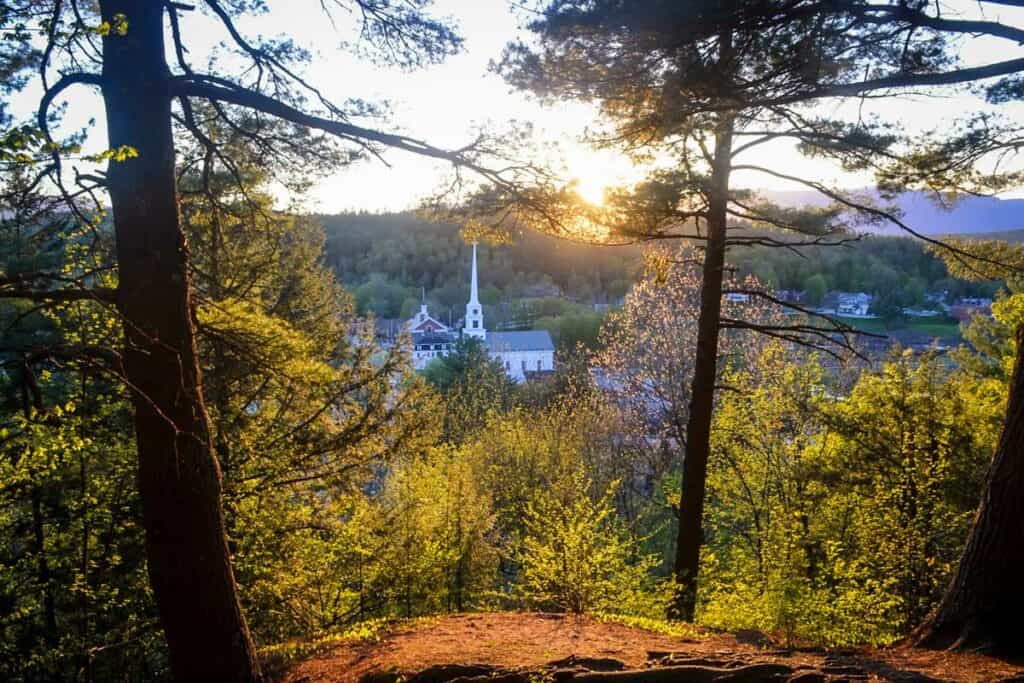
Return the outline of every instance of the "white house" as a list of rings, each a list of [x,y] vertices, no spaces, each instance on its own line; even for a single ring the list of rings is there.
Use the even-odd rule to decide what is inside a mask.
[[[857,317],[868,317],[872,299],[871,295],[862,292],[852,293],[840,292],[837,298],[836,313],[839,315]]]
[[[554,345],[548,330],[488,332],[484,325],[483,310],[478,297],[477,247],[474,242],[472,252],[470,299],[467,303],[461,336],[479,339],[488,350],[490,357],[502,365],[509,377],[517,382],[525,381],[532,373],[553,372]],[[407,326],[413,341],[413,367],[421,370],[436,358],[448,355],[454,348],[460,334],[430,316],[425,302],[418,314],[408,321]]]

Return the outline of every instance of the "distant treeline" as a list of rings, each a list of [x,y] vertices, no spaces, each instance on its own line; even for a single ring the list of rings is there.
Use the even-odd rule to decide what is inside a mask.
[[[863,292],[891,301],[892,305],[915,306],[925,304],[925,294],[946,292],[951,300],[965,296],[992,296],[1000,285],[993,282],[968,282],[951,277],[944,263],[926,249],[921,241],[907,237],[870,235],[846,246],[802,247],[799,255],[788,249],[764,247],[734,249],[729,255],[729,262],[736,266],[741,275],[751,274],[776,290],[796,290],[804,292],[809,303],[818,304],[830,291]]]
[[[355,296],[360,312],[372,311],[385,318],[410,316],[419,306],[423,288],[435,315],[459,317],[468,295],[469,251],[456,225],[431,223],[412,213],[383,214],[350,213],[318,217],[326,232],[326,256],[328,264]],[[728,257],[740,276],[753,275],[775,289],[805,291],[811,304],[819,302],[829,291],[858,291],[893,299],[892,305],[911,306],[924,304],[926,294],[947,291],[950,297],[992,295],[998,286],[993,283],[970,283],[950,277],[943,262],[927,251],[921,242],[909,238],[871,235],[846,247],[804,247],[799,255],[785,248],[749,247],[733,249]],[[581,244],[531,232],[521,232],[511,244],[481,246],[480,253],[480,296],[494,322],[512,320],[511,303],[524,298],[563,296],[584,304],[620,302],[642,267],[641,247],[607,247]]]
[[[418,307],[422,287],[432,305],[443,315],[451,307],[458,316],[468,297],[470,252],[455,225],[431,223],[411,213],[386,214],[354,213],[319,217],[325,230],[327,260],[342,282],[355,293],[360,310],[371,309],[383,317],[398,317],[412,312]],[[612,248],[579,244],[535,233],[522,233],[512,244],[480,246],[479,259],[481,299],[486,306],[523,298],[563,295],[584,303],[618,301],[628,291],[641,261],[639,248]]]

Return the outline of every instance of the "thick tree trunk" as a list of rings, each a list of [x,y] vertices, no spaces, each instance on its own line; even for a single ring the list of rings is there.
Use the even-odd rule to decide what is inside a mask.
[[[1024,654],[1024,627],[1020,624],[1024,611],[1024,470],[1024,325],[1017,329],[1017,350],[1003,431],[988,475],[980,504],[956,573],[943,599],[931,616],[911,637],[912,642],[924,647],[953,647],[986,648],[999,652]]]
[[[116,237],[119,272],[119,304],[126,339],[124,365],[133,396],[139,460],[139,485],[143,502],[149,575],[169,647],[172,673],[180,681],[253,681],[261,678],[253,647],[240,607],[226,541],[221,503],[220,471],[211,450],[208,419],[202,399],[193,324],[186,246],[180,224],[175,182],[171,111],[163,36],[163,3],[152,0],[102,0],[102,18],[116,27],[118,13],[127,17],[127,35],[113,31],[103,39],[103,90],[111,150],[126,144],[137,149],[139,157],[110,164],[108,177]]]
[[[703,541],[703,513],[707,464],[710,452],[710,436],[718,355],[718,346],[724,267],[729,181],[734,120],[724,114],[716,130],[714,162],[709,190],[708,231],[702,276],[701,299],[684,457],[674,575],[676,593],[668,617],[692,622],[695,611],[700,549]]]

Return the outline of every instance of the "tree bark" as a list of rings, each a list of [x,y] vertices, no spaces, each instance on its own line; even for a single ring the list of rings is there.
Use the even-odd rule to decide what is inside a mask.
[[[674,575],[677,590],[667,615],[673,619],[692,621],[695,614],[700,549],[703,541],[703,513],[707,464],[710,452],[710,436],[718,355],[728,201],[734,119],[727,114],[721,117],[715,133],[715,150],[710,184],[707,226],[708,231],[702,275],[701,299],[684,455]]]
[[[911,642],[923,647],[983,648],[1003,653],[1024,654],[1024,628],[1020,623],[1024,608],[1024,462],[1024,324],[1016,331],[1017,347],[1004,426],[986,481],[981,501],[957,570],[940,604],[928,619],[911,635]]]
[[[175,178],[169,79],[163,36],[163,3],[152,0],[102,0],[102,19],[117,27],[117,14],[127,18],[126,36],[114,30],[104,37],[102,87],[111,150],[127,145],[136,149],[139,157],[110,163],[108,178],[117,247],[119,274],[118,303],[126,339],[124,366],[133,397],[149,576],[169,648],[172,673],[177,681],[253,681],[261,679],[254,648],[241,610],[227,546],[221,502],[221,473],[211,449],[209,423],[200,388],[186,245],[180,224]]]

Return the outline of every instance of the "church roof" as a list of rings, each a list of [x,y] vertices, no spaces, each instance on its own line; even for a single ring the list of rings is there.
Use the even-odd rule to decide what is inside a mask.
[[[432,317],[423,315],[418,315],[408,322],[411,333],[426,332],[430,332],[447,331],[449,328],[439,321]]]
[[[522,331],[487,332],[486,342],[491,351],[499,352],[504,351],[554,351],[554,346],[550,333],[546,330],[530,330]]]
[[[445,333],[426,332],[428,333],[413,333],[412,336],[415,344],[450,344],[455,342],[451,334]]]

